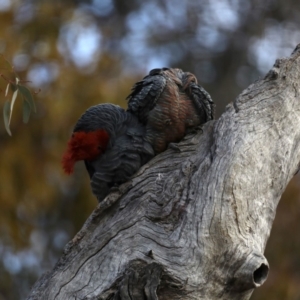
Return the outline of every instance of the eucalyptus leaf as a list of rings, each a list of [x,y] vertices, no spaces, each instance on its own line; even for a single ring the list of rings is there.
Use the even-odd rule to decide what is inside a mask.
[[[14,93],[17,89],[17,85],[14,83],[10,83],[11,89]]]
[[[31,108],[34,112],[36,112],[36,108],[35,103],[33,99],[32,95],[30,91],[27,87],[21,85],[17,85],[18,89],[23,96],[29,104]]]
[[[23,100],[23,122],[26,123],[30,120],[29,119],[31,111],[31,107],[28,101],[24,99]]]
[[[10,106],[10,110],[9,123],[9,125],[11,120],[13,109],[15,102],[16,99],[18,94],[18,90],[16,90],[13,94]]]
[[[10,84],[11,83],[8,83],[6,89],[5,94],[5,98],[7,96]]]
[[[6,101],[3,108],[3,113],[4,123],[6,130],[10,136],[12,135],[9,127],[10,110],[10,105],[9,101]]]

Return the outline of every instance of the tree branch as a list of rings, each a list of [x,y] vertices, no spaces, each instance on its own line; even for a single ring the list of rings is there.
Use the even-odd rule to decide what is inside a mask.
[[[275,215],[277,205],[285,188],[298,169],[300,160],[300,101],[299,94],[300,72],[300,51],[298,46],[290,58],[277,60],[273,68],[265,78],[249,86],[227,109],[218,121],[211,121],[195,134],[186,136],[179,146],[180,151],[169,149],[156,157],[140,169],[131,181],[121,186],[120,192],[111,193],[95,210],[81,230],[67,246],[62,257],[53,270],[41,278],[34,287],[28,299],[232,299],[249,299],[255,287],[259,287],[267,278],[269,266],[263,254]]]

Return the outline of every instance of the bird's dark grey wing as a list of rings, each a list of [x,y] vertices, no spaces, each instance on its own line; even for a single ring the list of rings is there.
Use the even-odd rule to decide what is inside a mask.
[[[205,89],[198,84],[194,83],[196,82],[191,82],[190,85],[190,96],[198,112],[201,117],[201,122],[202,124],[206,122],[214,119],[215,111],[215,105],[211,97]]]
[[[128,102],[128,111],[138,117],[139,121],[144,124],[146,124],[148,117],[149,112],[155,107],[156,103],[164,89],[166,85],[166,78],[162,74],[163,69],[155,69],[150,71],[149,75],[143,78],[143,80],[136,83],[133,87],[131,93],[127,98]]]

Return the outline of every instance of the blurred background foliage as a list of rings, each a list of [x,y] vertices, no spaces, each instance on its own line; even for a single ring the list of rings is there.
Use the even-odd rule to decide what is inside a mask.
[[[17,101],[11,124],[12,137],[8,136],[0,121],[1,152],[0,167],[0,299],[24,299],[33,284],[41,274],[52,268],[62,252],[64,246],[81,227],[98,202],[90,193],[88,177],[82,163],[77,165],[74,176],[66,177],[61,170],[60,161],[75,122],[88,107],[97,103],[108,102],[126,107],[125,99],[133,83],[142,78],[152,68],[165,66],[176,67],[195,73],[199,81],[212,96],[217,105],[217,117],[223,112],[226,105],[251,83],[264,75],[272,66],[276,58],[289,55],[300,40],[300,2],[292,0],[206,0],[200,1],[164,0],[133,1],[115,0],[51,0],[0,0],[0,53],[12,64],[21,79],[31,81],[27,85],[33,90],[42,89],[36,97],[37,113],[32,115],[28,125],[22,124],[21,103]],[[300,198],[299,175],[291,182],[280,203],[266,252],[271,268],[269,278],[263,287],[254,292],[252,299],[300,299],[300,236],[298,232],[300,224]],[[0,102],[3,107],[6,82],[0,79]],[[9,73],[4,61],[0,60],[0,74]]]

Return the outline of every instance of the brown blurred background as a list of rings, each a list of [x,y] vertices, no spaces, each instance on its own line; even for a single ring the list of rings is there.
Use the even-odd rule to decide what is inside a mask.
[[[300,2],[289,0],[216,0],[212,1],[152,0],[145,1],[103,0],[52,1],[46,0],[0,0],[0,51],[14,66],[21,79],[32,81],[28,84],[33,90],[42,89],[36,97],[37,113],[32,116],[27,126],[21,122],[21,101],[17,101],[11,124],[13,136],[9,137],[0,121],[1,152],[0,161],[0,299],[24,299],[28,294],[31,286],[41,274],[52,268],[60,256],[65,245],[81,227],[96,205],[96,199],[91,195],[88,177],[82,163],[77,165],[74,176],[64,176],[59,163],[74,124],[87,107],[98,103],[109,102],[126,107],[125,99],[133,83],[143,77],[152,68],[165,66],[178,67],[196,74],[200,82],[212,96],[217,105],[217,117],[222,113],[226,105],[251,83],[264,75],[272,66],[276,58],[289,55],[300,40]],[[300,197],[299,176],[295,176],[281,200],[266,252],[271,268],[268,280],[261,288],[254,292],[252,299],[295,299],[300,300]],[[0,102],[3,107],[6,82],[0,78]],[[7,72],[4,61],[0,58],[0,74]]]

